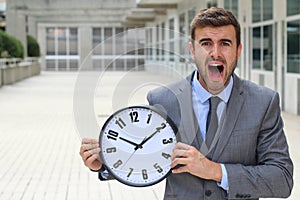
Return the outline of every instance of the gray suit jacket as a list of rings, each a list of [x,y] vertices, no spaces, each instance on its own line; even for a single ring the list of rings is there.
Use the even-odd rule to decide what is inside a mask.
[[[278,93],[264,87],[256,85],[248,81],[242,80],[233,74],[234,80],[232,92],[225,112],[223,126],[220,127],[220,134],[218,139],[212,150],[208,152],[204,152],[208,158],[216,162],[225,164],[228,175],[229,190],[228,193],[218,186],[216,182],[202,179],[194,176],[188,173],[176,174],[171,174],[167,179],[164,200],[195,200],[210,199],[214,200],[229,199],[257,199],[260,197],[286,197],[290,195],[293,185],[293,165],[289,155],[287,142],[283,129],[283,123],[280,112]],[[164,87],[161,87],[149,92],[147,97],[150,105],[156,105],[166,112],[178,127],[178,139],[185,143],[191,144],[200,150],[203,138],[195,136],[199,135],[199,129],[192,105],[192,93],[191,84],[192,74],[185,79]]]

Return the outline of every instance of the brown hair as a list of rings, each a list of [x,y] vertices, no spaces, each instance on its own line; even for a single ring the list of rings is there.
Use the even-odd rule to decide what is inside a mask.
[[[237,48],[240,44],[240,24],[232,13],[231,11],[220,8],[210,7],[212,8],[205,9],[200,11],[194,18],[191,23],[191,39],[195,41],[195,32],[196,28],[200,27],[211,26],[218,26],[233,25],[235,29],[236,34]]]

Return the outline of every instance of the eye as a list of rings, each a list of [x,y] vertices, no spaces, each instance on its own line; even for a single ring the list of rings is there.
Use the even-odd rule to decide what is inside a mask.
[[[205,46],[206,47],[211,46],[211,43],[207,41],[205,42],[201,42],[200,44],[201,46]]]
[[[231,46],[231,43],[227,41],[222,41],[221,44],[221,46]]]

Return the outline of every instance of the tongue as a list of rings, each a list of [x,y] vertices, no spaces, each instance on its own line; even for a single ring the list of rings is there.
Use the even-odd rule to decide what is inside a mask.
[[[221,74],[217,66],[209,66],[210,77],[211,76],[217,78],[221,77]]]

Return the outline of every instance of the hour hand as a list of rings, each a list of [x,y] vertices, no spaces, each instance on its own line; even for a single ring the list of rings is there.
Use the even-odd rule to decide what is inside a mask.
[[[136,147],[137,149],[139,145],[136,143],[125,138],[122,137],[118,138]]]

